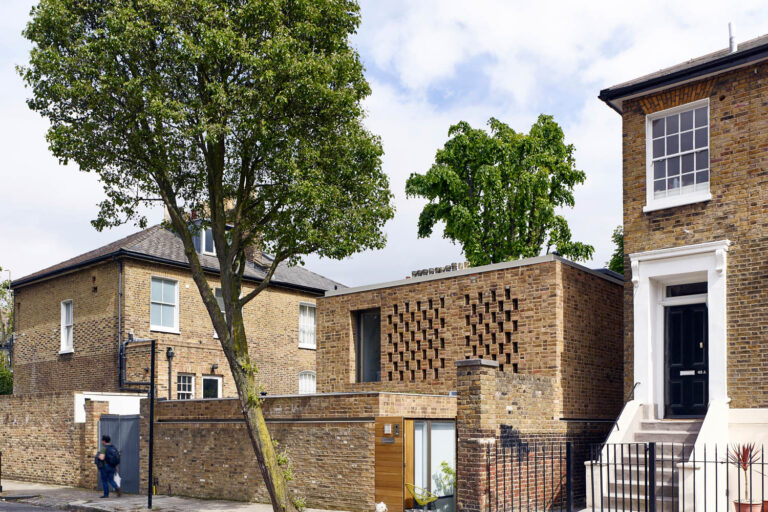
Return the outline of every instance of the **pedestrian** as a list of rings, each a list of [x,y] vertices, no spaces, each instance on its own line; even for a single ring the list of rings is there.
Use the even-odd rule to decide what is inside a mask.
[[[103,435],[101,439],[102,446],[95,456],[94,461],[99,471],[103,492],[102,498],[109,498],[109,485],[114,488],[118,496],[121,497],[121,489],[115,482],[114,478],[116,474],[120,461],[120,456],[119,452],[115,447],[111,445],[111,439],[109,435]]]

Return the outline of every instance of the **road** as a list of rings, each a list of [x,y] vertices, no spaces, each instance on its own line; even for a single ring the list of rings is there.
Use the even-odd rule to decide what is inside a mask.
[[[53,509],[31,505],[16,503],[12,501],[7,502],[3,501],[0,501],[0,511],[5,512],[28,512],[45,511],[49,512]]]

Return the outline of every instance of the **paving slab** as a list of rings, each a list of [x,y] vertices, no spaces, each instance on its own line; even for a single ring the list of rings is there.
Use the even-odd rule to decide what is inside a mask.
[[[130,512],[147,511],[147,495],[123,494],[122,498],[111,493],[109,498],[103,499],[99,498],[101,493],[93,490],[37,483],[8,480],[3,479],[2,484],[3,491],[0,495],[0,501],[5,499],[38,506],[62,510],[97,512]],[[206,500],[183,497],[158,495],[153,497],[153,511],[178,512],[213,512],[226,511],[249,512],[271,512],[272,508],[270,504],[240,502],[220,500]],[[318,509],[306,509],[307,512],[331,512]]]

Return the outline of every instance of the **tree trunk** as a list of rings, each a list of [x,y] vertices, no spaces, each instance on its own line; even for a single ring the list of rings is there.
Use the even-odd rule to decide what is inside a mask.
[[[222,340],[222,347],[229,361],[232,374],[236,384],[244,418],[262,476],[275,512],[296,512],[297,510],[289,492],[284,472],[288,468],[279,465],[274,445],[266,424],[261,405],[260,391],[255,379],[256,370],[250,360],[242,315],[242,311],[235,307],[232,329],[232,340]]]

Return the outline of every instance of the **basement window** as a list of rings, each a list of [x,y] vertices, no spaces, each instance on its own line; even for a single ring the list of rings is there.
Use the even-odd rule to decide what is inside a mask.
[[[643,211],[650,211],[707,200],[711,199],[709,184],[710,179],[709,132],[709,101],[705,99],[652,114],[647,116],[646,138],[647,142],[647,203]]]
[[[381,378],[381,317],[380,308],[355,312],[355,335],[356,377],[356,382],[379,382]]]

